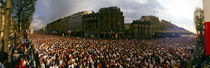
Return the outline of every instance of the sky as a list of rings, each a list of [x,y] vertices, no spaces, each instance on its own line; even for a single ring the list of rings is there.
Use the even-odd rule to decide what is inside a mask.
[[[147,16],[151,15],[159,17],[160,20],[164,20],[162,19],[169,21],[174,24],[180,27],[182,27],[190,31],[196,33],[193,21],[193,14],[196,7],[202,8],[202,0],[38,0],[36,4],[36,9],[34,14],[32,24],[30,25],[34,26],[35,31],[36,30],[41,28],[47,24],[59,18],[68,16],[70,15],[81,11],[98,12],[99,9],[105,7],[116,6],[120,8],[123,13],[123,14],[125,17],[125,23],[132,23],[133,20],[136,20],[141,18],[141,16]]]

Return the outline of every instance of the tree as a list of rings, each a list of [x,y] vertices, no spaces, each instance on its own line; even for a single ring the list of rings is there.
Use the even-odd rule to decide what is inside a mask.
[[[15,21],[16,20],[18,23],[18,28],[20,32],[20,28],[22,28],[24,30],[28,29],[30,25],[33,18],[33,16],[35,9],[35,4],[37,0],[12,0],[12,9],[13,7],[12,15]]]
[[[11,12],[11,0],[6,0],[6,11],[5,18],[4,31],[3,35],[5,36],[3,36],[4,42],[4,52],[8,53],[8,45],[9,33],[9,29],[8,29],[10,26]]]
[[[4,2],[0,0],[0,36],[1,34],[2,32],[1,33],[3,26],[3,4]],[[2,44],[0,43],[0,49],[2,51],[3,51]],[[0,37],[0,41],[1,43],[2,39],[2,37],[1,35]]]
[[[1,4],[1,6],[5,7],[6,5],[6,1],[4,0],[0,0]]]
[[[200,8],[196,8],[194,12],[194,22],[196,29],[197,34],[200,34],[201,37],[203,37],[204,31],[204,13],[202,9]]]

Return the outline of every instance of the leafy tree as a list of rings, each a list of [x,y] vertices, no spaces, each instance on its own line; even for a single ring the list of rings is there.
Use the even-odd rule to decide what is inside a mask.
[[[6,6],[6,0],[0,0],[1,6],[4,7]]]
[[[19,29],[20,31],[20,27],[24,30],[28,29],[30,25],[33,18],[33,16],[35,9],[35,5],[37,0],[12,0],[12,15],[15,21],[16,20],[18,23]]]
[[[204,13],[202,9],[200,8],[196,8],[194,12],[194,23],[196,28],[196,32],[202,36],[204,33]]]

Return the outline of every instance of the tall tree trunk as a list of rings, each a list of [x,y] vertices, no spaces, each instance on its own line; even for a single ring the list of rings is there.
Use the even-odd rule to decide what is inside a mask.
[[[0,51],[3,51],[2,45],[3,47],[2,42],[2,36],[1,36],[3,32],[2,33],[3,25],[3,20],[4,22],[3,18],[3,14],[0,14]],[[0,5],[0,13],[3,13],[2,5]]]
[[[4,43],[4,52],[8,53],[9,52],[8,49],[8,45],[9,35],[10,25],[11,11],[11,0],[6,0],[6,13],[5,17],[6,21],[5,19],[4,30],[4,35],[3,33],[4,37],[3,35]]]

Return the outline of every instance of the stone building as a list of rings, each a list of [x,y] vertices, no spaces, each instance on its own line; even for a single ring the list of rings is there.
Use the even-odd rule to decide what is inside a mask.
[[[138,38],[151,38],[152,36],[151,25],[152,24],[148,21],[134,20],[132,24],[131,25],[131,31],[133,35],[133,37]]]
[[[100,12],[95,13],[93,12],[89,14],[83,16],[83,29],[82,27],[85,36],[86,35],[93,37],[97,36],[98,37],[105,38],[110,37],[114,38],[115,36],[115,38],[122,37],[124,33],[125,28],[124,25],[124,19],[123,12],[121,12],[120,8],[114,7],[110,7],[106,8],[102,8],[98,11]]]
[[[88,11],[81,11],[83,12],[79,12],[64,18],[63,17],[63,22],[67,22],[69,26],[69,29],[73,32],[80,32],[82,28],[82,19],[83,15],[88,14]]]
[[[160,23],[159,18],[155,16],[143,16],[138,20],[145,21],[149,21],[151,23],[152,31],[152,32],[156,32],[161,30],[162,27],[158,25],[160,25]]]
[[[58,21],[59,23],[61,19],[57,19],[57,20],[50,23],[46,25],[47,33],[50,33],[54,31],[59,31],[58,26],[59,28],[59,24]]]
[[[88,36],[92,35],[92,37],[95,36],[97,36],[98,32],[100,32],[99,26],[98,23],[99,23],[98,20],[98,13],[91,12],[93,13],[91,13],[83,16],[82,24],[83,22],[82,29],[84,33],[84,36]]]
[[[66,33],[67,31],[71,31],[72,33],[72,35],[78,36],[82,36],[82,19],[83,15],[88,14],[88,12],[86,11],[81,11],[83,12],[79,12],[71,15],[67,17],[61,17],[61,18],[54,21],[48,24],[47,25],[46,27],[47,33],[50,33],[54,31],[58,32],[60,34]]]

